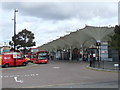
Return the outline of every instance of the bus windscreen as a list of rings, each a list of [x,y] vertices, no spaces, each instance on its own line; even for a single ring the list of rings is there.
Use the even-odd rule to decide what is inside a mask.
[[[48,53],[46,52],[39,52],[38,55],[38,59],[48,59]]]

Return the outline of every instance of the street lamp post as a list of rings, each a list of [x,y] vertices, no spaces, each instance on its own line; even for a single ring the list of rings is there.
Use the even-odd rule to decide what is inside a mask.
[[[16,8],[14,11],[14,39],[15,39],[16,33],[16,12],[18,12],[18,10]],[[16,49],[15,41],[14,42],[14,52]]]
[[[14,22],[14,39],[15,39],[16,35],[16,12],[18,12],[18,10],[16,8],[14,11],[14,20],[13,18]],[[14,53],[16,50],[16,45],[15,40],[14,41]],[[16,58],[14,58],[14,66],[16,66]]]

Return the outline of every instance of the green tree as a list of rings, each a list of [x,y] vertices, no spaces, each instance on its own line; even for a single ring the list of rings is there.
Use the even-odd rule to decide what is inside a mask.
[[[111,37],[111,46],[117,50],[118,50],[119,54],[119,60],[120,58],[120,26],[118,25],[116,25],[114,30],[115,34],[112,36]]]
[[[25,51],[26,47],[30,47],[35,46],[35,42],[33,40],[35,39],[34,34],[30,31],[29,31],[26,29],[23,30],[16,35],[12,37],[12,40],[15,45],[17,48],[18,49],[22,47],[23,47]],[[13,45],[11,41],[9,44],[12,45]]]

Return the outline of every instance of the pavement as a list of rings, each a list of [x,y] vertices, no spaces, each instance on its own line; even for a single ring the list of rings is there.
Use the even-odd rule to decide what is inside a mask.
[[[104,61],[99,62],[101,63],[96,62],[91,68],[88,64],[87,68],[94,70],[98,70],[101,71],[102,69],[102,71],[115,72],[119,72],[119,67],[115,67],[115,64],[118,64],[118,62]]]

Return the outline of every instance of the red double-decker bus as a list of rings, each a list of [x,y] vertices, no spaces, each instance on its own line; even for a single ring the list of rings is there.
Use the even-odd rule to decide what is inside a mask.
[[[30,60],[30,62],[33,62],[36,58],[36,53],[30,53],[29,52],[28,57]]]
[[[28,53],[28,57],[29,57],[31,62],[36,63],[48,63],[49,58],[49,54],[48,51],[40,51],[40,49],[38,48],[31,48],[29,55]]]
[[[41,50],[40,49],[40,48],[31,48],[30,51],[30,53],[36,53]]]
[[[49,59],[49,55],[48,51],[40,51],[35,54],[36,55],[36,59],[33,60],[33,63],[46,63],[47,64]]]
[[[29,53],[28,56],[29,60],[30,58],[30,62],[33,62],[36,58],[36,53],[41,50],[38,48],[31,48]]]

